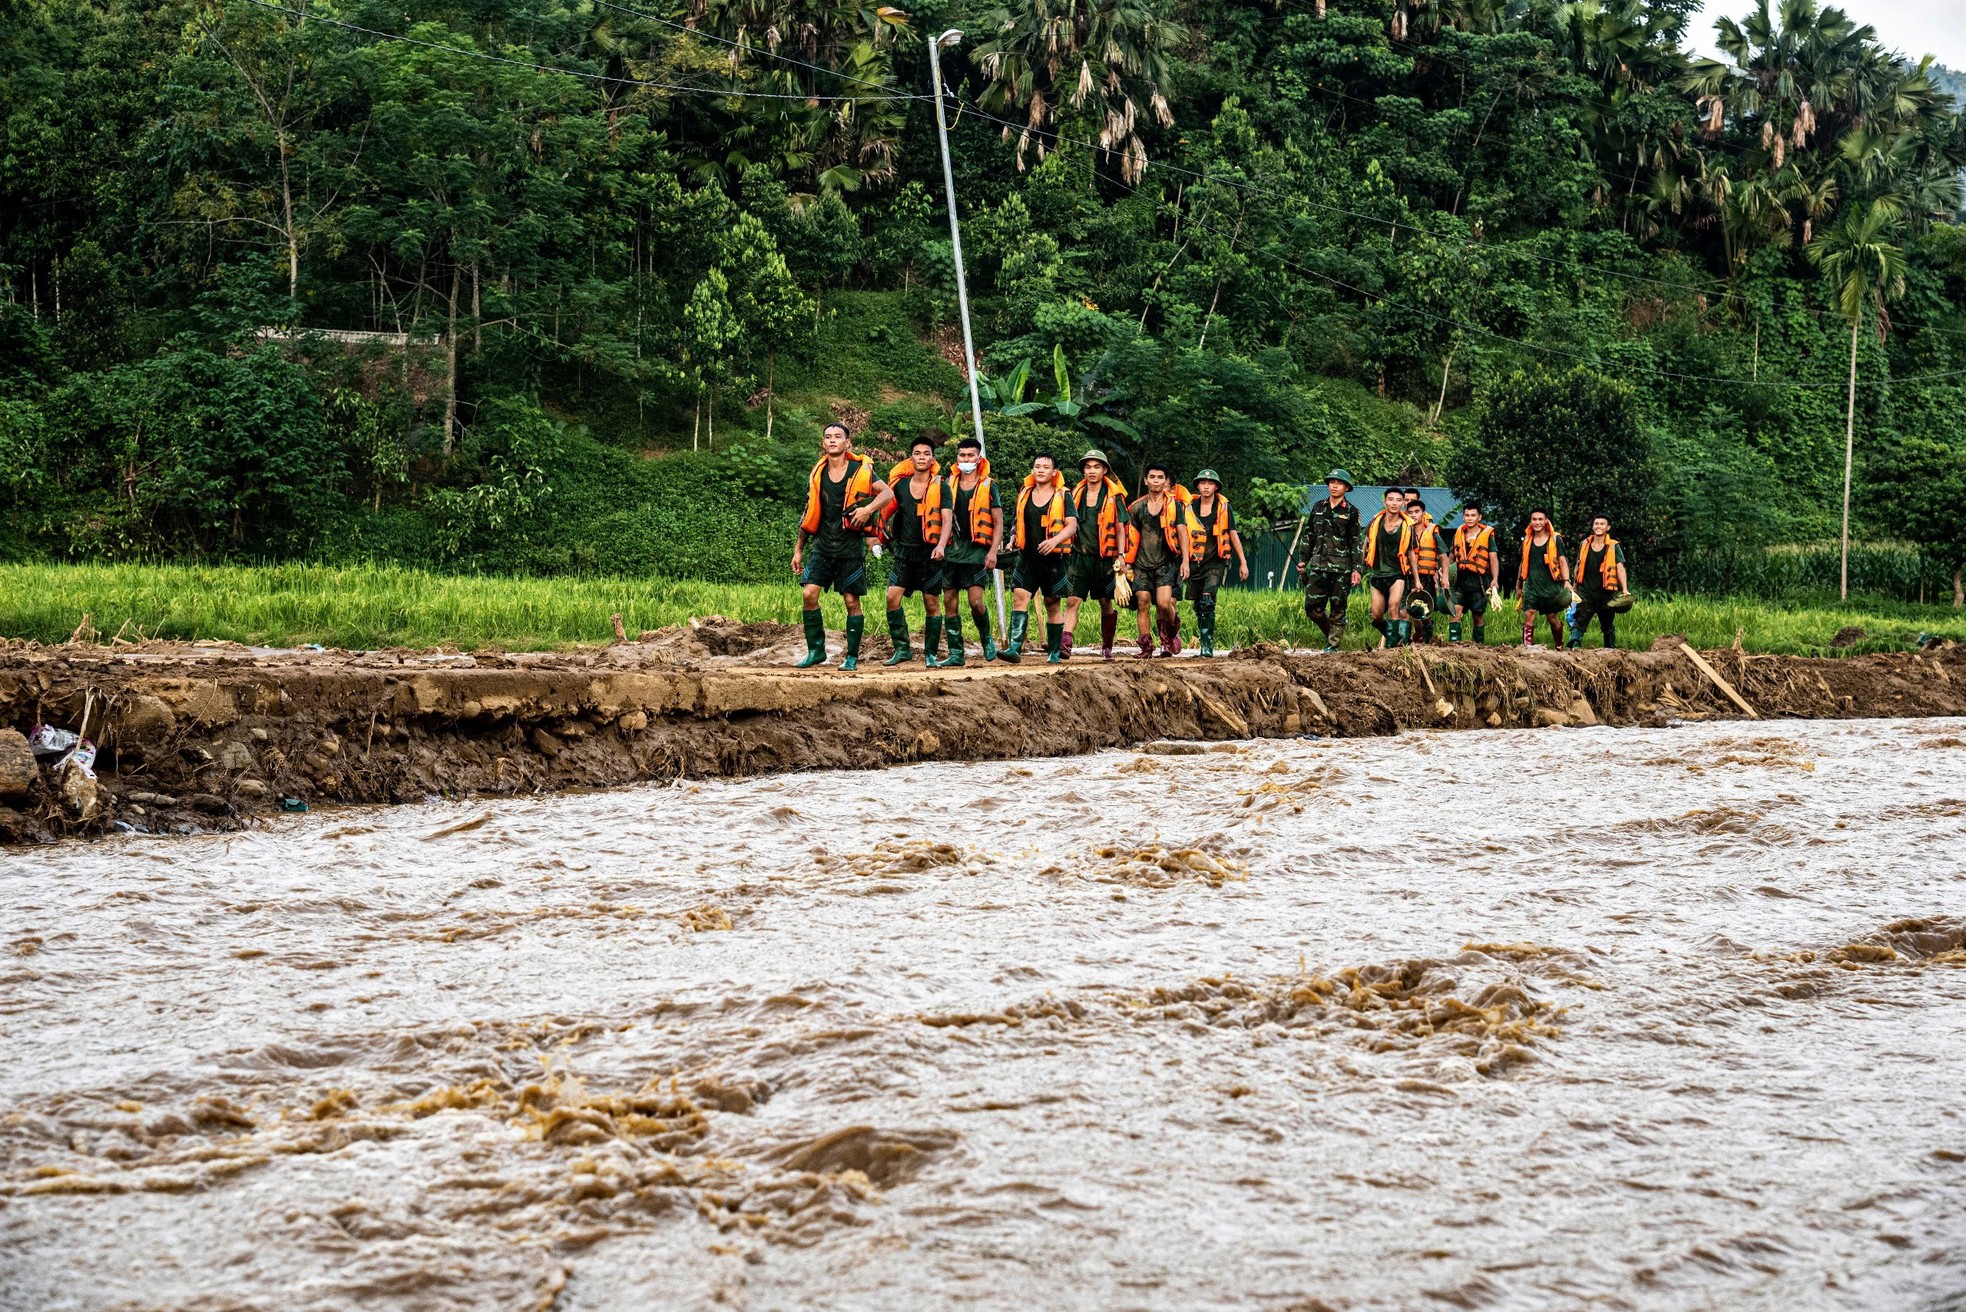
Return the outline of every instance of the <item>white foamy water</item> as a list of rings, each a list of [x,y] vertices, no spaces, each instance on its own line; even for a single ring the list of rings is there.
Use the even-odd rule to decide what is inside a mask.
[[[1257,742],[1195,756],[1107,755],[312,814],[228,838],[115,840],[0,856],[0,1299],[4,1309],[1285,1308],[1958,1308],[1966,1271],[1966,723],[1878,721],[1419,735],[1384,740]]]

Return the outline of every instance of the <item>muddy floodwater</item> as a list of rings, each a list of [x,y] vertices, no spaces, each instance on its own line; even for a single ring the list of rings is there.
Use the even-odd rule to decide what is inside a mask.
[[[1430,734],[807,775],[554,797],[318,812],[227,837],[116,840],[0,853],[0,1308],[17,1309],[1291,1308],[1966,1308],[1966,721],[1923,720]]]

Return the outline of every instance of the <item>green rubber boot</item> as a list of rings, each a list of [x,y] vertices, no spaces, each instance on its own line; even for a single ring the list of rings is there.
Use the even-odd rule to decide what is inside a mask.
[[[1199,653],[1202,658],[1214,657],[1214,632],[1215,608],[1212,601],[1204,600],[1196,604],[1198,629],[1200,641]]]
[[[796,668],[806,668],[822,663],[827,656],[822,615],[818,609],[804,611],[802,616],[804,632],[808,649],[807,653],[797,664]]]
[[[1462,631],[1462,625],[1460,621],[1450,621],[1448,626],[1450,643],[1457,643],[1461,641]]]
[[[1007,647],[998,654],[998,659],[1010,663],[1020,663],[1024,641],[1028,630],[1029,618],[1029,611],[1013,611],[1009,619]]]
[[[1475,645],[1482,646],[1486,645],[1485,631],[1485,625],[1476,623],[1473,627],[1473,641]]]
[[[855,671],[858,667],[858,656],[864,632],[865,622],[865,615],[848,615],[845,624],[845,637],[846,649],[840,668],[844,671]]]
[[[888,627],[893,646],[892,654],[884,662],[884,666],[893,666],[912,660],[914,656],[910,643],[910,637],[904,611],[900,609],[892,609],[887,612]]]
[[[1394,622],[1394,641],[1389,645],[1396,646],[1411,646],[1412,623],[1409,619]]]
[[[972,609],[972,618],[978,627],[983,653],[983,658],[986,662],[997,658],[998,653],[988,616],[985,611]]]
[[[1046,630],[1047,663],[1057,664],[1064,662],[1063,643],[1065,627],[1062,622],[1054,623],[1047,622]]]
[[[940,653],[943,622],[941,616],[929,616],[925,619],[924,638],[924,661],[932,664]]]
[[[930,658],[927,665],[936,668],[959,667],[965,665],[964,652],[964,639],[959,616],[953,613],[943,619],[943,633],[947,640],[948,652],[946,657],[941,659]]]

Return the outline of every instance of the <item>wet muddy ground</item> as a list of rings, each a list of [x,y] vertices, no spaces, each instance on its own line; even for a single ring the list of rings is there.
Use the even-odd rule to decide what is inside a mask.
[[[1966,1279],[1966,721],[1935,719],[1526,730],[1271,742],[654,785],[581,795],[323,810],[234,834],[14,849],[0,865],[0,1307],[69,1309],[884,1308],[1956,1308]]]
[[[652,780],[752,777],[783,772],[1070,755],[1134,745],[1158,737],[1378,736],[1413,729],[1655,724],[1716,718],[1816,718],[1966,716],[1966,649],[1820,659],[1685,650],[1558,652],[1440,646],[1322,656],[1257,647],[1228,658],[1100,661],[1084,652],[1068,665],[973,663],[959,670],[879,669],[789,668],[804,644],[781,625],[735,625],[713,617],[615,646],[548,653],[260,651],[222,644],[12,646],[0,651],[0,842],[46,842],[121,830],[173,836],[238,828],[285,809],[339,802],[413,802],[478,794],[509,797]],[[30,754],[28,736],[41,724],[91,739],[100,750],[91,776]]]

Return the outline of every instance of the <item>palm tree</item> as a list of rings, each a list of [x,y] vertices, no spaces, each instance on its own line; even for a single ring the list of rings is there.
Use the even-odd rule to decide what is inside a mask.
[[[1873,320],[1881,338],[1888,324],[1885,303],[1904,294],[1906,262],[1902,249],[1892,242],[1904,214],[1903,203],[1892,197],[1879,197],[1863,207],[1847,209],[1844,219],[1808,246],[1808,256],[1834,288],[1838,310],[1851,321],[1851,332],[1841,539],[1840,598],[1847,601],[1850,503],[1854,441],[1854,412],[1859,334],[1865,319]]]
[[[976,60],[990,83],[982,98],[985,107],[1001,112],[1021,109],[1026,119],[1016,148],[1020,167],[1027,147],[1037,138],[1040,159],[1046,151],[1040,134],[1064,106],[1079,110],[1090,100],[1099,116],[1098,143],[1103,152],[1119,156],[1122,177],[1131,185],[1145,169],[1144,119],[1149,113],[1164,128],[1174,123],[1168,99],[1173,73],[1169,52],[1183,39],[1186,30],[1167,14],[1169,0],[1022,0],[989,12],[980,25],[989,36],[976,47]]]

